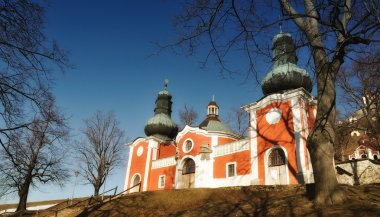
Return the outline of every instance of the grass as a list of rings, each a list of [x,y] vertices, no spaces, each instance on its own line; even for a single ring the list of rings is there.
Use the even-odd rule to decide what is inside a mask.
[[[195,189],[173,190],[146,192],[130,194],[85,210],[79,216],[159,216],[194,216],[198,217],[207,216],[380,216],[380,185],[346,186],[341,186],[346,193],[348,199],[346,203],[329,207],[326,207],[322,209],[314,206],[312,200],[312,186],[298,185],[290,186],[258,186],[238,187],[211,189]]]

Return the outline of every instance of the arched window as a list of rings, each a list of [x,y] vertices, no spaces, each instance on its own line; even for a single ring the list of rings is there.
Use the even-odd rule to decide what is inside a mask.
[[[363,158],[367,158],[367,155],[364,154],[360,157]]]
[[[280,148],[275,148],[277,149],[272,150],[269,156],[268,161],[269,166],[277,166],[284,165],[285,163],[285,155],[284,151]]]
[[[378,157],[379,156],[375,155],[373,156],[376,161],[378,158]]]
[[[131,179],[133,179],[132,182],[131,187],[134,187],[129,191],[132,192],[139,192],[140,190],[141,183],[140,185],[139,183],[141,182],[141,178],[139,174],[137,174]]]
[[[195,173],[195,164],[194,160],[191,159],[191,158],[187,158],[189,159],[186,159],[182,169],[182,174],[188,174]]]

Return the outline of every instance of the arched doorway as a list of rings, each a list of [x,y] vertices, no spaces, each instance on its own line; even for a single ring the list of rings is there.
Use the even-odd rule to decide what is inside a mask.
[[[135,174],[132,178],[131,186],[129,186],[134,188],[132,188],[130,189],[130,193],[135,192],[140,192],[141,183],[140,185],[137,185],[141,182],[141,178],[139,174]],[[135,187],[133,187],[134,185]]]
[[[196,166],[194,160],[190,158],[186,158],[188,159],[185,159],[182,167],[181,183],[181,187],[184,188],[194,188],[195,180],[195,170]]]
[[[275,185],[288,184],[287,179],[286,156],[284,152],[281,148],[275,148],[271,150],[267,159],[267,166],[268,171],[266,175],[266,183],[271,185]]]

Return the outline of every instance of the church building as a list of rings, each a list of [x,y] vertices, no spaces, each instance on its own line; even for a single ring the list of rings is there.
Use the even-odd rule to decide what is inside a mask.
[[[242,107],[249,115],[249,121],[248,138],[242,139],[233,133],[219,118],[219,106],[213,99],[207,106],[207,117],[196,127],[186,126],[179,133],[177,126],[171,118],[172,97],[165,83],[165,89],[159,92],[155,103],[154,116],[148,120],[145,126],[146,137],[135,139],[129,146],[129,155],[124,186],[124,190],[131,188],[129,192],[147,191],[169,189],[198,188],[211,188],[231,186],[266,185],[283,185],[313,182],[313,172],[309,155],[306,145],[306,139],[314,123],[316,112],[316,103],[310,93],[312,89],[312,82],[308,73],[297,65],[297,59],[294,42],[290,34],[281,32],[273,38],[273,68],[265,77],[261,83],[264,97],[257,101]]]

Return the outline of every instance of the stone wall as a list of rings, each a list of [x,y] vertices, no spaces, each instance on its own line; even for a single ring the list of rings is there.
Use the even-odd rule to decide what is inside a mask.
[[[356,185],[361,184],[380,183],[380,160],[360,159],[358,160],[352,160],[340,163],[336,163],[337,179],[340,184]]]

